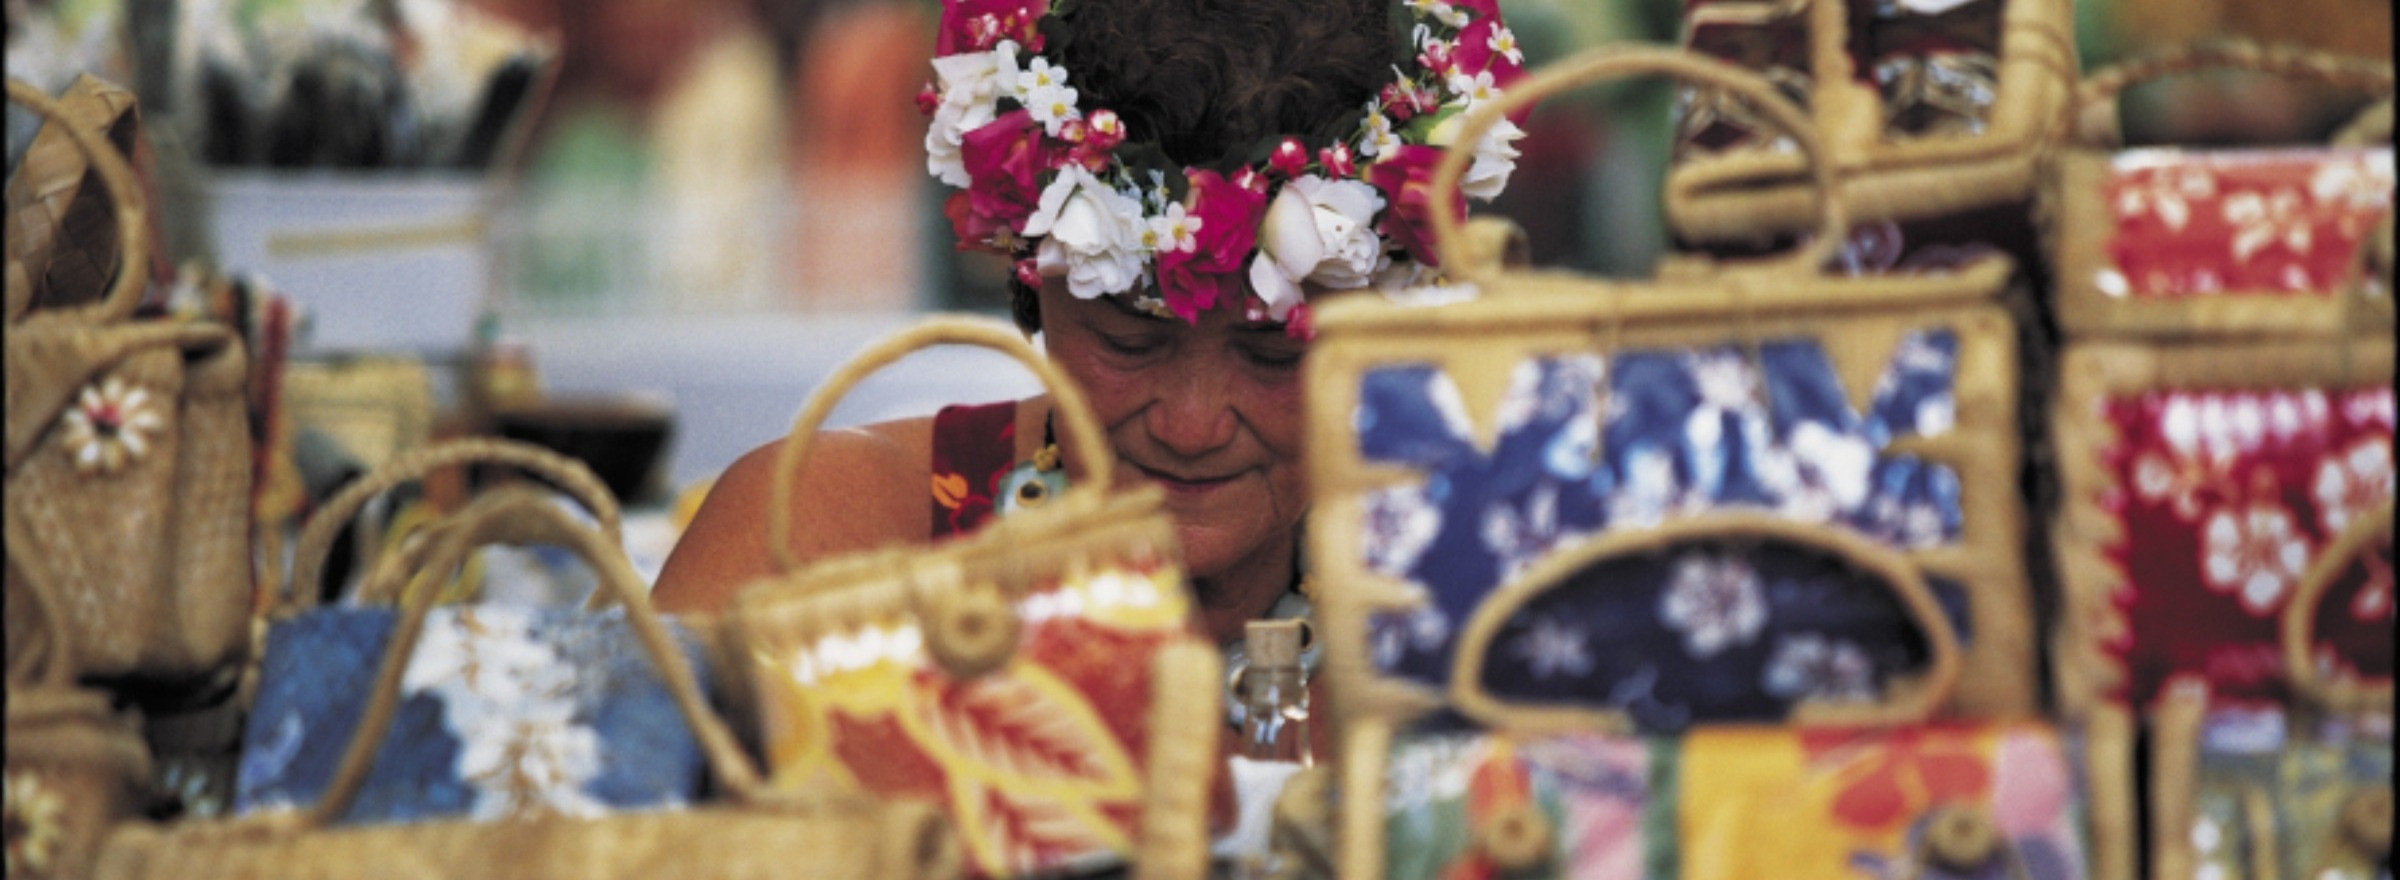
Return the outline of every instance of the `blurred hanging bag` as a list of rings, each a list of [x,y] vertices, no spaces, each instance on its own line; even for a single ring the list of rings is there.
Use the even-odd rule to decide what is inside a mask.
[[[146,806],[151,757],[138,731],[138,718],[114,708],[107,693],[76,684],[73,666],[72,634],[64,625],[55,599],[39,582],[11,581],[4,599],[13,611],[33,615],[35,628],[20,637],[12,632],[6,703],[5,774],[6,876],[14,880],[64,880],[87,877],[105,834],[117,823],[139,815]]]
[[[2388,499],[2345,531],[2309,570],[2280,616],[2281,640],[2293,697],[2281,705],[2215,695],[2205,678],[2184,675],[2169,683],[2152,707],[2150,788],[2152,857],[2158,876],[2212,876],[2235,880],[2282,878],[2365,880],[2387,874],[2391,853],[2393,763],[2391,642],[2362,646],[2369,656],[2352,655],[2318,640],[2315,629],[2327,617],[2346,617],[2353,602],[2390,602],[2393,506]]]
[[[13,317],[6,334],[6,576],[39,581],[57,599],[76,654],[74,667],[87,679],[139,682],[181,692],[221,677],[240,662],[252,589],[248,505],[252,474],[244,349],[224,325],[130,319],[144,293],[149,250],[142,202],[123,159],[94,133],[72,123],[51,100],[20,81],[8,81],[9,98],[46,117],[45,132],[64,132],[84,153],[116,207],[117,274],[105,297],[88,304],[35,309]]]
[[[134,94],[125,88],[86,73],[78,76],[55,101],[56,111],[36,134],[6,188],[6,319],[12,322],[33,309],[92,305],[106,294],[124,239],[112,212],[123,199],[97,166],[78,133],[100,137],[120,158],[131,161],[139,138],[139,118]]]
[[[1813,160],[1794,151],[1763,115],[1708,84],[1690,84],[1678,112],[1677,157],[1664,185],[1667,224],[1688,242],[1711,243],[1766,239],[1808,225],[1812,205],[1811,163],[1831,164],[1852,218],[1861,222],[1926,220],[2023,202],[2033,194],[2040,159],[2071,90],[2076,70],[2071,3],[2059,0],[1691,0],[1683,4],[1684,48],[1744,66],[1773,82],[1783,95],[1802,105],[1823,140],[1824,153]]]
[[[398,621],[366,697],[364,716],[340,752],[338,768],[319,799],[297,810],[279,810],[228,820],[126,826],[108,839],[93,876],[102,880],[145,878],[209,880],[267,876],[521,878],[771,877],[798,870],[837,877],[926,878],[955,876],[960,861],[940,812],[925,804],[860,798],[784,797],[765,791],[725,723],[713,713],[673,629],[650,608],[644,588],[616,540],[579,521],[544,493],[505,488],[484,493],[433,534],[424,577],[408,579]],[[465,753],[494,763],[487,783],[512,791],[512,808],[486,822],[452,817],[369,824],[342,824],[381,775],[409,769],[388,765],[392,735],[416,699],[402,699],[418,647],[445,637],[427,625],[438,593],[475,547],[494,542],[564,546],[597,571],[604,591],[618,602],[639,651],[671,699],[672,709],[648,707],[688,726],[681,732],[702,754],[720,800],[602,814],[568,803],[516,796],[558,792],[560,777],[607,768],[608,758],[576,750],[571,726],[538,712],[496,725],[493,733],[531,734],[534,741],[478,740]],[[538,664],[519,654],[516,672],[572,677],[609,658],[555,658]],[[506,661],[491,668],[453,670],[445,688],[469,674],[505,674]],[[529,693],[520,709],[536,709],[546,701]]]
[[[2095,72],[2081,84],[2072,107],[2077,126],[2050,163],[2042,196],[2048,250],[2053,255],[2057,319],[2069,338],[2250,338],[2392,326],[2394,154],[2390,144],[2394,76],[2389,61],[2341,57],[2294,47],[2229,42],[2195,45],[2127,61]],[[2122,146],[2118,95],[2132,86],[2173,76],[2226,71],[2248,72],[2364,93],[2378,102],[2331,143],[2250,147]]]
[[[1157,488],[1115,489],[1112,449],[1078,389],[1006,324],[946,316],[927,320],[869,347],[812,393],[779,453],[767,527],[781,570],[738,594],[731,623],[754,685],[769,767],[777,788],[931,797],[945,804],[977,876],[1025,876],[1129,862],[1138,877],[1197,879],[1207,872],[1209,799],[1223,721],[1218,655],[1185,630],[1192,608],[1177,545]],[[986,346],[1011,356],[1034,371],[1051,393],[1058,424],[1081,465],[1076,486],[1052,495],[1038,479],[1014,499],[1023,508],[968,535],[928,547],[893,547],[800,566],[789,551],[791,488],[810,440],[835,402],[866,374],[917,349],[944,343]]]

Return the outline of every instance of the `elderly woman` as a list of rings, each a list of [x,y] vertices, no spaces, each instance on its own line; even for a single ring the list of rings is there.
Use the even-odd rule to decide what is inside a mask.
[[[1247,620],[1304,614],[1299,527],[1307,506],[1301,458],[1300,366],[1308,344],[1308,303],[1341,292],[1421,282],[1435,263],[1426,231],[1426,183],[1459,113],[1520,74],[1522,59],[1492,0],[1110,0],[1053,12],[1040,0],[948,0],[922,108],[930,114],[928,169],[959,190],[945,208],[963,247],[996,250],[1015,258],[1010,302],[1016,320],[1085,391],[1105,428],[1123,476],[1164,486],[1207,633],[1221,644],[1237,643]],[[1082,449],[1054,447],[1049,401],[1039,396],[821,434],[799,478],[791,542],[806,558],[962,533],[996,512],[985,500],[1011,473],[1060,485]],[[770,564],[761,522],[774,455],[772,445],[746,455],[723,474],[666,564],[655,595],[665,610],[715,609]],[[1506,124],[1481,144],[1463,189],[1488,200],[1506,180],[1518,131]]]

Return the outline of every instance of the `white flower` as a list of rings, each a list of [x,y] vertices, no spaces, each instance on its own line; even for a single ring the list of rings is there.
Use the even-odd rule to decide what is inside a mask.
[[[1064,86],[1068,78],[1067,71],[1062,67],[1051,65],[1047,59],[1036,56],[1013,78],[1014,93],[1022,103],[1031,103],[1028,97],[1039,93],[1044,89]]]
[[[65,799],[37,774],[28,772],[8,773],[0,785],[0,799],[5,802],[6,848],[6,876],[48,876],[66,841],[67,823]]]
[[[1495,198],[1504,190],[1514,169],[1515,161],[1521,154],[1513,143],[1525,136],[1525,131],[1504,117],[1495,122],[1476,145],[1474,159],[1460,181],[1461,193],[1485,202]],[[1452,147],[1464,113],[1453,115],[1436,126],[1428,137],[1429,145],[1446,148]],[[1488,86],[1489,72],[1481,75]]]
[[[604,805],[582,789],[601,769],[598,733],[589,727],[565,722],[557,713],[536,710],[523,717],[494,721],[464,736],[458,767],[461,778],[476,786],[478,795],[471,814],[480,821],[503,818],[533,811],[549,811],[571,816],[596,816],[606,811]]]
[[[1539,619],[1513,644],[1513,652],[1526,661],[1535,678],[1547,679],[1559,674],[1580,675],[1590,672],[1594,664],[1587,647],[1589,634],[1578,628],[1562,625],[1552,618]]]
[[[1462,110],[1471,110],[1483,102],[1499,95],[1493,75],[1489,70],[1480,71],[1471,76],[1455,70],[1447,77],[1446,84],[1449,91],[1463,100]]]
[[[1370,184],[1356,180],[1330,180],[1312,174],[1286,182],[1270,205],[1258,231],[1258,252],[1248,272],[1254,289],[1275,320],[1284,320],[1294,306],[1302,301],[1302,282],[1314,282],[1332,290],[1366,287],[1388,264],[1382,241],[1371,222],[1384,205],[1382,195]]]
[[[1873,666],[1862,648],[1850,641],[1829,639],[1816,633],[1803,633],[1780,639],[1764,674],[1763,684],[1769,693],[1788,699],[1868,700],[1874,697]]]
[[[1058,137],[1065,123],[1082,118],[1077,106],[1078,95],[1075,89],[1061,85],[1050,85],[1033,90],[1024,97],[1024,105],[1035,120],[1042,123],[1046,132],[1053,137]]]
[[[1143,269],[1142,237],[1147,228],[1138,199],[1116,192],[1079,165],[1068,164],[1042,193],[1036,210],[1027,218],[1024,236],[1044,236],[1036,255],[1036,267],[1044,276],[1065,275],[1073,296],[1084,299],[1125,292],[1135,285]]]
[[[1363,157],[1372,158],[1397,150],[1406,144],[1394,129],[1388,116],[1378,110],[1370,112],[1367,118],[1367,135],[1357,150]]]
[[[2317,202],[2355,211],[2377,211],[2391,206],[2394,183],[2392,156],[2388,151],[2380,151],[2372,156],[2362,155],[2324,162],[2312,175],[2309,185],[2310,194]]]
[[[2338,535],[2347,529],[2352,520],[2395,496],[2395,481],[2393,454],[2388,437],[2367,437],[2340,452],[2328,456],[2320,461],[2314,483],[2314,496],[2319,506],[2320,522],[2327,537]]]
[[[115,375],[95,385],[86,385],[62,417],[63,444],[79,473],[112,474],[145,456],[155,436],[165,426],[152,395],[144,388],[127,383]]]
[[[2220,510],[2210,515],[2203,527],[2202,570],[2204,582],[2214,592],[2235,592],[2246,611],[2262,616],[2274,610],[2304,570],[2312,551],[2305,536],[2298,534],[2289,511],[2267,504],[2255,504],[2245,511]]]
[[[1196,247],[1196,234],[1202,227],[1202,218],[1187,214],[1182,204],[1169,202],[1162,214],[1149,218],[1143,241],[1144,247],[1154,251],[1189,252]]]
[[[1783,450],[1762,450],[1755,460],[1760,481],[1776,494],[1782,511],[1806,522],[1825,522],[1842,513],[1858,509],[1869,493],[1874,450],[1863,438],[1838,432],[1812,419],[1796,423]]]
[[[1671,628],[1683,632],[1687,653],[1700,658],[1710,657],[1728,647],[1753,641],[1766,621],[1768,611],[1757,573],[1743,560],[1736,558],[1712,558],[1695,554],[1677,560],[1667,591],[1662,596],[1658,611],[1661,620]]]
[[[962,163],[963,135],[996,119],[998,99],[1019,77],[1016,60],[1017,44],[1004,40],[991,51],[944,56],[933,60],[940,100],[925,139],[929,172],[953,187],[966,187],[972,182]]]
[[[2214,174],[2202,169],[2177,166],[2156,169],[2148,175],[2146,186],[2125,186],[2118,192],[2116,210],[2120,217],[2131,218],[2153,211],[2168,229],[2180,231],[2190,223],[2191,202],[2211,199],[2218,193]]]
[[[1486,45],[1495,53],[1505,57],[1513,64],[1521,66],[1523,62],[1523,54],[1515,38],[1512,30],[1504,26],[1496,26]]]
[[[2267,246],[2279,243],[2303,255],[2310,250],[2314,233],[2297,190],[2284,188],[2265,195],[2254,192],[2237,192],[2223,200],[2223,220],[2237,228],[2231,244],[2231,253],[2237,262],[2246,262]]]
[[[1609,501],[1609,515],[1612,525],[1645,526],[1659,523],[1678,502],[1683,493],[1675,475],[1672,459],[1668,453],[1653,446],[1644,445],[1628,451],[1624,467],[1625,473],[1619,490]]]

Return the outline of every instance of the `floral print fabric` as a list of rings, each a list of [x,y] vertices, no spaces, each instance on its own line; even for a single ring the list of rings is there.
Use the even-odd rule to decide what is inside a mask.
[[[1941,436],[1953,427],[1956,337],[1935,328],[1907,336],[1881,376],[1865,411],[1853,407],[1817,340],[1777,339],[1746,346],[1549,356],[1518,363],[1510,388],[1497,408],[1497,438],[1489,452],[1476,447],[1458,388],[1437,367],[1403,364],[1365,372],[1354,426],[1362,459],[1416,469],[1425,479],[1372,491],[1363,501],[1366,566],[1421,590],[1423,605],[1413,611],[1381,614],[1370,621],[1371,653],[1379,669],[1437,685],[1448,677],[1455,631],[1483,598],[1551,552],[1613,527],[1646,527],[1674,517],[1724,508],[1766,509],[1803,522],[1844,526],[1904,550],[1952,544],[1961,533],[1960,485],[1950,468],[1885,450],[1897,436]],[[1662,609],[1660,633],[1679,633],[1678,652],[1698,660],[1789,607],[1772,602],[1752,610],[1734,593],[1696,589]],[[1576,675],[1592,672],[1570,649],[1576,633],[1546,634],[1545,670]],[[1956,585],[1936,584],[1963,639],[1969,634]],[[1847,650],[1829,645],[1793,647],[1796,664],[1812,654],[1847,663]],[[1688,693],[1695,682],[1660,681],[1658,693]]]
[[[678,807],[696,796],[705,770],[695,738],[619,609],[605,613],[487,604],[433,608],[404,672],[396,710],[364,783],[342,821],[364,823],[451,817],[496,819],[532,811],[588,816],[614,811]],[[262,662],[260,691],[245,730],[235,798],[236,813],[313,805],[326,788],[353,736],[397,621],[397,611],[383,607],[323,608],[274,624]],[[674,627],[692,669],[706,669],[699,647]]]
[[[2120,437],[2104,459],[2118,486],[2103,502],[2124,524],[2124,541],[2110,553],[2129,585],[2116,595],[2131,638],[2108,647],[2128,666],[2127,701],[2145,706],[2171,674],[2199,673],[2226,699],[2287,700],[2278,620],[2301,577],[2327,545],[2363,512],[2394,497],[2394,391],[2386,387],[2349,391],[2163,391],[2110,399],[2100,404]],[[2385,678],[2393,672],[2391,544],[2385,540],[2355,558],[2322,598],[2316,613],[2317,663],[2324,672]]]
[[[2099,290],[2117,297],[2174,298],[2248,292],[2328,294],[2345,289],[2358,268],[2359,250],[2391,207],[2395,183],[2394,154],[2389,147],[2374,148],[2192,152],[2167,149],[2128,150],[2117,155],[2104,192],[2116,225],[2105,251],[2110,263],[2096,280]]]
[[[953,680],[927,655],[919,623],[903,613],[825,634],[779,654],[759,656],[767,754],[775,785],[787,788],[825,783],[884,796],[926,798],[947,806],[979,876],[1013,876],[1056,870],[1131,851],[1138,829],[1148,737],[1152,657],[1182,632],[1189,606],[1179,572],[1171,568],[1110,565],[1048,585],[1018,598],[1019,640],[1015,654],[996,670],[967,680]]]
[[[1421,733],[1396,738],[1385,764],[1384,844],[1387,878],[1467,878],[1500,876],[1474,846],[1472,832],[1502,810],[1531,805],[1553,828],[1551,859],[1529,877],[1573,877],[1594,880],[1727,880],[1757,878],[2004,878],[2064,880],[2086,876],[2080,786],[2069,741],[2037,723],[1852,730],[1735,726],[1699,730],[1674,738],[1574,734],[1518,739],[1495,734]],[[1967,872],[1925,864],[1920,843],[1933,816],[1945,807],[1967,807],[1989,815],[1999,838],[1999,858]]]
[[[2202,724],[2199,775],[2189,842],[2201,872],[2228,880],[2250,877],[2258,850],[2281,869],[2281,876],[2314,880],[2363,880],[2390,875],[2372,857],[2346,842],[2342,811],[2352,797],[2367,790],[2391,791],[2394,775],[2390,730],[2329,729],[2293,731],[2281,710],[2235,707],[2209,712]],[[2256,827],[2252,805],[2264,806],[2272,826]]]

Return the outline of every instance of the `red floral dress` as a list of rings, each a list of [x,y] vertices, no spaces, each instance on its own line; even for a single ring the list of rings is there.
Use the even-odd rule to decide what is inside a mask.
[[[933,423],[931,481],[932,537],[939,538],[969,532],[991,517],[1000,483],[1014,466],[1016,400],[988,404],[947,406],[937,412]]]

